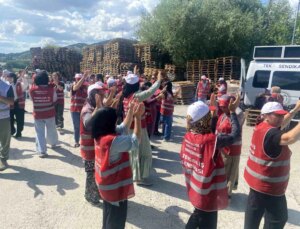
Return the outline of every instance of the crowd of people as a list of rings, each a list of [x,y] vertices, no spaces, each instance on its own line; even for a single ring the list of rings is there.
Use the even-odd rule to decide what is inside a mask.
[[[154,185],[150,178],[152,166],[152,150],[151,139],[153,135],[162,136],[164,142],[171,141],[174,105],[178,91],[174,89],[166,74],[160,71],[154,74],[149,80],[139,75],[139,71],[137,67],[123,76],[114,77],[100,74],[94,75],[87,71],[75,75],[74,82],[70,88],[70,110],[74,134],[74,148],[79,147],[86,175],[84,198],[94,206],[103,206],[103,228],[125,228],[128,200],[135,195],[134,183],[140,186]],[[187,132],[184,136],[180,153],[180,158],[185,178],[188,197],[195,209],[187,223],[186,228],[217,228],[218,211],[227,207],[232,195],[232,191],[237,189],[240,157],[242,150],[242,128],[245,118],[244,113],[240,106],[240,94],[228,94],[226,81],[220,77],[217,87],[217,93],[211,93],[211,81],[205,76],[201,76],[195,93],[196,101],[187,108],[186,125]],[[250,188],[245,216],[245,228],[258,228],[262,217],[265,216],[265,228],[283,228],[287,220],[287,207],[285,193],[288,182],[291,152],[288,147],[300,138],[300,123],[288,131],[283,130],[300,109],[300,100],[290,112],[283,110],[279,87],[274,87],[270,95],[271,100],[265,100],[261,107],[261,116],[257,121],[251,142],[250,153],[244,173],[244,177]],[[47,143],[53,148],[59,147],[58,134],[64,134],[64,123],[65,85],[57,71],[51,74],[39,69],[33,74],[33,83],[29,86],[24,78],[27,70],[22,70],[17,74],[3,70],[0,81],[0,171],[7,170],[11,135],[20,139],[24,126],[24,119],[26,94],[23,92],[29,87],[29,94],[33,104],[36,151],[40,158],[48,158]],[[158,130],[158,125],[162,125],[162,134]]]

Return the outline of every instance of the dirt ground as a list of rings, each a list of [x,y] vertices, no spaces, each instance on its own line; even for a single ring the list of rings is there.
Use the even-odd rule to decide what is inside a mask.
[[[39,158],[35,151],[35,135],[32,116],[30,112],[32,108],[31,102],[27,100],[26,108],[25,127],[22,138],[18,140],[12,138],[9,164],[10,168],[0,173],[0,214],[1,218],[0,229],[33,228],[102,228],[102,209],[93,207],[85,201],[84,195],[85,174],[78,147],[76,150],[72,147],[74,143],[72,131],[72,125],[68,102],[66,98],[67,102],[64,115],[65,119],[65,135],[59,135],[60,147],[54,150],[48,148],[49,158],[43,159]],[[154,185],[148,188],[135,186],[136,196],[129,201],[129,207],[126,228],[172,229],[183,228],[193,209],[186,195],[184,179],[179,161],[179,152],[181,145],[182,137],[185,132],[185,117],[187,106],[176,106],[174,117],[172,142],[166,143],[157,138],[152,141],[157,148],[153,151],[153,173],[152,178]],[[226,228],[238,229],[243,228],[244,212],[249,189],[242,176],[246,161],[253,127],[243,126],[243,150],[241,158],[239,186],[237,191],[233,194],[230,206],[225,210],[219,211],[218,222],[218,228]],[[291,146],[293,152],[290,181],[286,194],[288,203],[289,218],[285,228],[300,228],[300,141]]]

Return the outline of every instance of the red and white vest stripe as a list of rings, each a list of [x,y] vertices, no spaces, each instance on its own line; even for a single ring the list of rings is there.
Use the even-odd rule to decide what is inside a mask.
[[[36,86],[31,88],[30,93],[33,103],[33,115],[35,119],[45,119],[55,117],[55,111],[53,98],[54,94],[54,88],[50,86],[46,85],[48,86]]]
[[[83,120],[83,116],[87,113],[93,114],[94,108],[91,107],[90,104],[86,103],[83,107],[81,112],[80,119],[80,152],[83,159],[87,161],[94,161],[95,159],[95,149],[94,144],[95,146],[94,140],[92,137],[91,132],[86,130],[84,126]]]
[[[264,143],[265,137],[268,131],[273,127],[265,122],[263,122],[255,127],[250,148],[250,152],[246,167],[244,171],[244,177],[249,186],[256,191],[264,193],[269,195],[278,196],[284,195],[288,184],[289,179],[290,163],[291,152],[288,146],[282,146],[282,150],[280,154],[277,158],[271,158],[265,153],[264,148]]]
[[[124,152],[120,154],[120,158],[118,161],[111,163],[110,160],[110,150],[112,143],[114,139],[117,135],[108,135],[95,140],[95,154],[96,152],[95,161],[95,179],[101,196],[103,200],[110,202],[117,202],[125,200],[131,198],[135,195],[134,190],[132,174],[129,158],[128,152]]]
[[[207,81],[205,87],[202,81],[200,81],[198,82],[197,91],[197,95],[198,99],[207,99],[207,97],[210,92],[210,85],[209,81]]]
[[[167,96],[167,98],[163,97],[161,104],[160,113],[165,116],[169,116],[173,115],[174,109],[174,99],[171,94],[168,93]]]
[[[181,162],[186,182],[188,197],[195,208],[205,211],[215,211],[226,208],[228,204],[228,197],[226,183],[226,177],[224,165],[221,155],[215,151],[216,139],[216,135],[212,134],[196,134],[188,132],[184,137],[180,154]]]
[[[71,105],[70,110],[72,112],[81,112],[83,106],[87,97],[87,87],[84,85],[83,85],[76,91],[72,91],[71,101]]]

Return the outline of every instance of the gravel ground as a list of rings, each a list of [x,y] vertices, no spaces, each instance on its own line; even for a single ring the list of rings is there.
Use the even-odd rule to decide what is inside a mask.
[[[0,213],[1,219],[0,228],[75,228],[102,228],[102,209],[91,206],[84,199],[84,190],[85,174],[79,151],[72,147],[73,143],[72,126],[68,103],[70,99],[66,99],[65,120],[65,135],[59,135],[60,147],[54,150],[48,148],[49,158],[41,159],[35,154],[35,135],[32,114],[26,112],[24,136],[19,140],[12,138],[9,164],[10,168],[0,173]],[[172,142],[166,143],[157,138],[153,140],[153,144],[158,147],[153,151],[153,173],[152,178],[154,185],[148,188],[136,187],[136,196],[129,201],[129,207],[126,228],[173,229],[183,228],[193,209],[186,196],[184,179],[179,161],[179,152],[185,128],[185,117],[187,106],[176,106],[174,117]],[[244,212],[249,189],[244,180],[242,174],[246,161],[253,128],[244,125],[243,130],[243,152],[241,158],[239,188],[233,194],[230,206],[225,210],[219,212],[218,221],[218,228],[227,228],[238,229],[243,228]],[[291,147],[293,152],[290,181],[286,195],[288,203],[289,219],[285,228],[300,228],[300,165],[299,167],[300,157],[299,151],[300,143],[299,141]],[[31,112],[32,108],[31,102],[27,99],[26,110]]]

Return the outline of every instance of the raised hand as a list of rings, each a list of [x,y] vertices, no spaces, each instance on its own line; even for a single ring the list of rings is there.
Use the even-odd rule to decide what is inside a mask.
[[[236,96],[236,99],[235,100],[231,99],[230,100],[230,104],[229,102],[228,108],[231,113],[234,113],[237,107],[239,106],[240,102],[240,95],[239,92]]]

